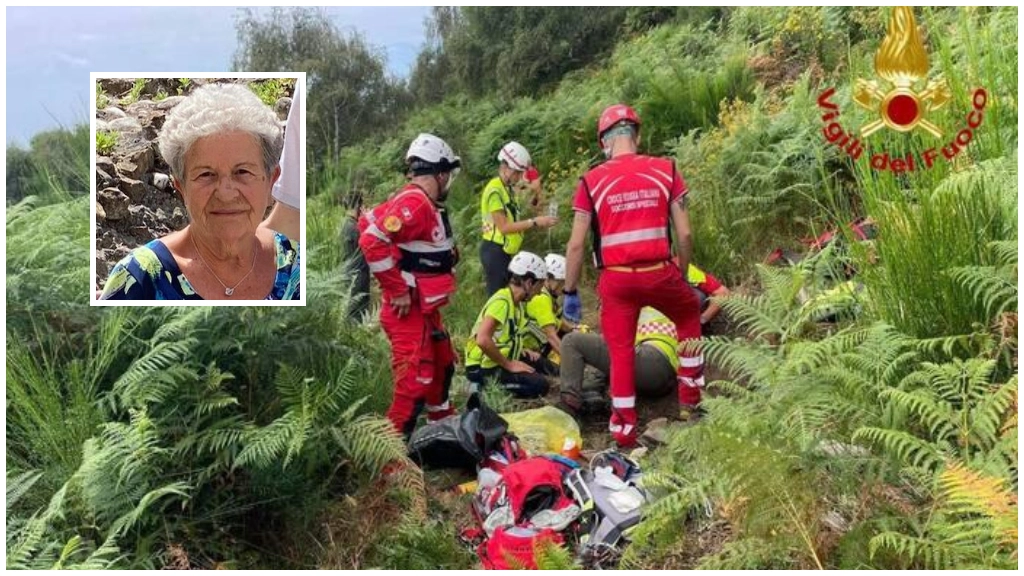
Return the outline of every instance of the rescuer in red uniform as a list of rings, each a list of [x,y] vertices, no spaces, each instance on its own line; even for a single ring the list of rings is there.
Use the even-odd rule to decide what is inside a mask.
[[[420,134],[411,144],[406,155],[408,183],[361,218],[359,244],[370,270],[380,283],[383,299],[380,315],[381,324],[391,344],[394,396],[386,416],[408,440],[420,412],[425,406],[429,420],[437,420],[454,413],[448,398],[456,357],[448,334],[443,325],[440,311],[456,288],[453,268],[458,258],[451,227],[443,207],[451,185],[460,167],[460,159],[444,141],[432,134]]]
[[[684,419],[697,416],[704,362],[697,352],[687,350],[683,340],[700,338],[699,301],[684,279],[692,251],[690,227],[686,203],[687,189],[672,160],[638,154],[641,121],[633,109],[622,104],[608,107],[599,118],[598,137],[608,161],[592,169],[582,177],[574,197],[575,216],[568,248],[563,314],[571,322],[581,321],[582,307],[576,290],[582,267],[584,244],[588,231],[594,231],[593,245],[596,265],[600,270],[597,292],[601,301],[601,327],[609,348],[612,413],[609,429],[620,448],[635,445],[637,420],[635,408],[634,342],[640,310],[651,305],[675,322],[679,342],[678,395]],[[675,233],[678,264],[672,261],[671,236]]]

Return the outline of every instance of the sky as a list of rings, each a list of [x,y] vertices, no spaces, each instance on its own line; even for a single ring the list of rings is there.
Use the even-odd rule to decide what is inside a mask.
[[[89,72],[220,72],[229,70],[236,43],[235,16],[240,13],[238,8],[160,7],[65,7],[53,8],[7,7],[6,12],[6,100],[6,143],[26,146],[33,135],[44,130],[87,122],[90,93]],[[424,39],[424,22],[429,13],[430,7],[332,7],[325,10],[341,30],[361,32],[370,44],[385,49],[390,71],[399,76],[407,76]]]

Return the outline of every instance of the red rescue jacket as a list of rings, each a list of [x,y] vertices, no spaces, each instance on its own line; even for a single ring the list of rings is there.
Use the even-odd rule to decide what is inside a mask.
[[[379,281],[386,301],[402,295],[409,289],[413,289],[416,297],[425,311],[430,311],[444,305],[456,287],[453,268],[458,258],[451,227],[445,211],[436,206],[423,189],[413,184],[408,184],[392,196],[363,215],[359,221],[360,238],[359,244],[370,270]]]

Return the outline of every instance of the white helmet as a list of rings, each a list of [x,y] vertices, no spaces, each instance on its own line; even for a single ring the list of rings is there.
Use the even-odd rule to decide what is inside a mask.
[[[531,273],[537,279],[546,279],[547,272],[544,260],[534,253],[522,251],[513,256],[507,270],[515,276],[526,276]]]
[[[550,253],[545,258],[545,264],[548,275],[557,280],[565,280],[566,274],[566,261],[565,257],[558,254]]]
[[[525,147],[517,142],[511,141],[504,145],[498,153],[497,159],[507,165],[512,169],[519,172],[524,172],[531,166],[531,156]]]
[[[406,154],[405,159],[412,169],[432,167],[441,172],[448,172],[461,166],[460,159],[446,142],[438,137],[427,133],[421,133],[411,143]],[[433,166],[414,166],[417,164],[424,164]]]

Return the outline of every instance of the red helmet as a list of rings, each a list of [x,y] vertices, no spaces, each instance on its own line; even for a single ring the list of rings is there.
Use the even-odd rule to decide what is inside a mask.
[[[641,123],[640,119],[634,109],[627,105],[621,104],[616,104],[605,109],[601,115],[599,120],[597,133],[599,145],[602,134],[620,122],[624,121],[632,123],[639,127]]]

